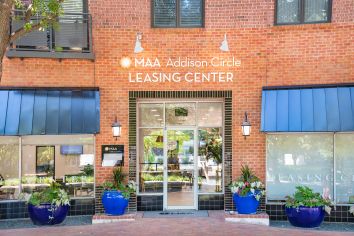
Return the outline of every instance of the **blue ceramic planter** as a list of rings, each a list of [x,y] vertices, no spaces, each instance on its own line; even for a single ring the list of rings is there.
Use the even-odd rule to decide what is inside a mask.
[[[53,225],[62,223],[65,219],[67,215],[69,209],[69,205],[60,206],[58,207],[54,205],[53,207],[51,204],[42,204],[38,206],[35,206],[31,204],[28,204],[28,209],[29,215],[32,221],[35,225]]]
[[[297,208],[290,208],[286,207],[286,212],[289,221],[293,226],[307,228],[311,228],[320,226],[324,219],[325,214],[324,207],[305,207],[301,206]]]
[[[102,196],[102,203],[104,207],[106,215],[122,215],[124,214],[127,207],[129,201],[123,197],[122,193],[118,191],[104,191],[103,195]]]
[[[236,207],[237,212],[240,214],[255,214],[259,205],[259,201],[256,200],[256,199],[250,191],[246,196],[240,196],[236,193],[233,194],[233,200]]]

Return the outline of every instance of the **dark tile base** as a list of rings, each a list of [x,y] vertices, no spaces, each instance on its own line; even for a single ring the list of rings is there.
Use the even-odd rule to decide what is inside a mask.
[[[138,211],[162,211],[163,209],[163,196],[137,196],[137,207]]]
[[[326,214],[325,219],[325,221],[330,222],[349,222],[354,223],[354,215],[349,213],[349,206],[337,206],[336,209],[332,209],[331,215]],[[266,211],[269,215],[271,220],[287,220],[287,217],[285,213],[285,206],[283,205],[267,204],[266,207]]]
[[[224,195],[220,194],[206,194],[202,195],[199,195],[198,198],[198,209],[201,210],[224,210]]]
[[[22,201],[17,201],[19,202],[14,202],[0,203],[0,219],[4,219],[25,218],[29,218],[28,214],[27,207],[26,203]],[[79,199],[71,200],[71,204],[69,214],[69,216],[88,215],[93,215],[94,213],[94,199],[92,198],[90,199]]]

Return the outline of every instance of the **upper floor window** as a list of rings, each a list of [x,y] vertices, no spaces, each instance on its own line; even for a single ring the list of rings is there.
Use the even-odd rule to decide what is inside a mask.
[[[49,27],[43,30],[36,30],[28,33],[18,39],[10,45],[10,49],[7,54],[8,57],[39,57],[62,58],[85,58],[89,59],[93,58],[91,28],[91,17],[88,13],[88,0],[65,0],[62,4],[63,14],[58,17],[58,24],[54,27]],[[11,33],[23,26],[24,22],[25,12],[21,10],[17,10],[15,13],[17,17],[11,20]],[[41,16],[34,16],[30,19],[35,23],[39,21]]]
[[[176,27],[180,28],[199,27],[204,27],[204,0],[152,0],[152,27],[171,28]]]
[[[293,24],[316,23],[321,23],[330,22],[331,18],[331,6],[332,0],[277,0],[276,9],[276,24]]]

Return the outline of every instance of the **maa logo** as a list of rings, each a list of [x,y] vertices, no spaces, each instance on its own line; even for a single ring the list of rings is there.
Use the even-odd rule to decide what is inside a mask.
[[[147,58],[139,58],[141,59],[135,58],[135,67],[150,67],[152,68],[157,67],[161,67],[161,65],[158,59],[158,58],[153,59]]]

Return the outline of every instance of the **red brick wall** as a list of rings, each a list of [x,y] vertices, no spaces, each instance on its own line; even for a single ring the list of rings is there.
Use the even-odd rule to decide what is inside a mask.
[[[97,152],[97,178],[99,182],[111,176],[111,168],[101,168],[100,149],[101,144],[124,144],[126,148],[126,159],[128,155],[128,91],[141,90],[233,90],[233,173],[238,175],[240,163],[249,163],[261,177],[265,178],[265,135],[259,132],[261,104],[261,86],[272,85],[312,84],[354,82],[353,64],[354,42],[354,2],[350,0],[333,0],[333,8],[332,23],[328,24],[289,26],[273,26],[274,16],[274,1],[260,0],[206,0],[205,29],[151,29],[150,0],[103,1],[93,0],[90,3],[90,12],[93,17],[93,32],[96,61],[65,59],[61,61],[50,59],[5,59],[4,77],[0,84],[2,86],[99,86],[101,91],[101,132],[96,138]],[[143,84],[129,83],[127,74],[130,70],[120,68],[119,59],[124,56],[134,57],[133,50],[137,31],[143,33],[142,45],[146,50],[138,56],[163,59],[170,57],[188,57],[201,60],[217,56],[228,57],[230,54],[243,61],[241,67],[234,70],[235,78],[233,83],[177,83]],[[253,126],[251,136],[245,140],[241,134],[241,124],[245,110],[249,112],[249,118]],[[122,136],[116,141],[112,138],[111,125],[116,115],[123,126]],[[227,33],[231,53],[221,53],[219,49],[224,33]],[[145,71],[184,72],[193,70],[162,68],[160,69],[148,69]],[[194,71],[216,71],[212,67]]]

